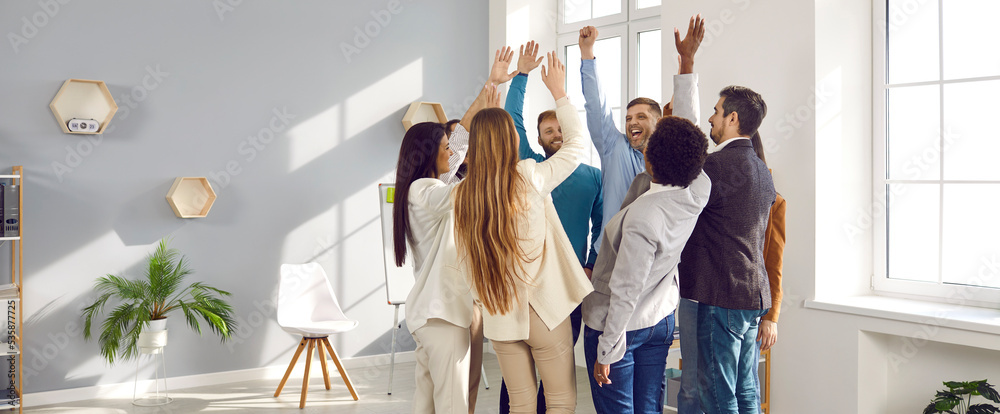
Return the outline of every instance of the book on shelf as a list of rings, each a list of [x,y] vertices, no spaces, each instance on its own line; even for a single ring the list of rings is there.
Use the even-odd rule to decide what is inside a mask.
[[[4,284],[0,286],[0,300],[13,299],[18,299],[18,289],[17,285],[13,284]]]
[[[14,184],[0,183],[0,237],[19,237],[19,211],[18,204],[20,187]]]

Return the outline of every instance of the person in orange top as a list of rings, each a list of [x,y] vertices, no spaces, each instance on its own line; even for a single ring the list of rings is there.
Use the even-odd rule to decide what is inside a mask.
[[[776,199],[771,208],[765,235],[763,254],[771,292],[771,307],[768,313],[761,318],[757,340],[758,348],[757,357],[762,352],[770,349],[777,342],[777,324],[783,292],[781,282],[782,277],[783,255],[785,240],[785,223],[786,201],[780,194],[776,192]],[[755,133],[751,138],[752,145],[758,157],[766,164],[763,147],[759,133]],[[760,388],[758,379],[758,401],[763,401],[760,397]],[[754,370],[755,376],[758,371]]]
[[[770,310],[762,319],[757,339],[761,352],[770,349],[777,341],[777,323],[783,294],[781,284],[782,275],[783,253],[785,242],[785,222],[786,200],[778,193],[776,199],[771,208],[764,243],[764,253],[765,265],[771,291],[771,300],[772,304]],[[758,157],[766,164],[763,148],[759,133],[755,133],[751,138],[751,142]]]

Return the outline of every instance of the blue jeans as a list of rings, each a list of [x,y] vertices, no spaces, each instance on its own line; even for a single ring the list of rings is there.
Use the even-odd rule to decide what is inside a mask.
[[[698,378],[698,350],[697,331],[698,302],[681,297],[678,310],[678,325],[680,329],[680,345],[683,362],[680,389],[678,393],[678,414],[702,414]]]
[[[652,327],[626,332],[627,349],[622,359],[610,365],[610,383],[599,387],[593,377],[594,365],[596,361],[599,336],[603,332],[584,327],[584,345],[593,400],[597,413],[662,413],[665,382],[665,366],[669,348],[673,341],[674,315],[670,314]]]
[[[708,414],[758,414],[760,407],[758,396],[758,379],[756,374],[758,358],[754,355],[757,351],[756,340],[760,317],[766,314],[767,310],[736,310],[699,303],[698,312],[698,366],[702,408]]]

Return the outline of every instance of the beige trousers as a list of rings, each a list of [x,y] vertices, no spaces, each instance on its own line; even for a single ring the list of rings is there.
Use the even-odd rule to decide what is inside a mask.
[[[484,336],[481,311],[478,306],[473,306],[474,311],[472,321],[469,329],[470,333],[470,356],[469,379],[469,410],[469,414],[474,414],[475,410],[482,373],[483,349]]]
[[[536,367],[543,383],[548,414],[574,413],[577,396],[571,325],[568,317],[550,331],[540,319],[533,309],[530,309],[529,338],[523,341],[493,341],[493,346],[498,358],[503,377],[506,382],[510,398],[510,413],[536,413],[537,380],[535,375]]]
[[[469,397],[470,332],[468,328],[464,328],[433,317],[412,334],[417,346],[415,353],[415,388],[413,406],[413,412],[419,414],[442,414],[463,413],[468,411]]]

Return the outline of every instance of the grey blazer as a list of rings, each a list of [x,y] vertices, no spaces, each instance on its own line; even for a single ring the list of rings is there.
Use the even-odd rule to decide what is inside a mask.
[[[626,332],[651,327],[675,310],[679,299],[677,266],[683,249],[697,222],[700,213],[708,202],[712,182],[703,171],[687,188],[669,188],[634,197],[635,201],[615,214],[604,229],[604,237],[593,272],[594,291],[583,301],[583,315],[585,323],[591,328],[602,332],[598,342],[598,362],[608,364],[620,361],[626,350]]]

